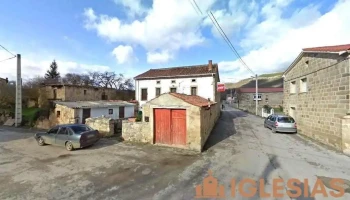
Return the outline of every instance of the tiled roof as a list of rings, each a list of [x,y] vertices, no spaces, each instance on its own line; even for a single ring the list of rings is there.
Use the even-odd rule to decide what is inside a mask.
[[[151,69],[135,77],[134,79],[145,79],[152,78],[173,77],[194,76],[205,75],[209,75],[213,73],[217,73],[218,64],[214,63],[212,64],[213,68],[210,72],[209,69],[208,64],[202,65],[186,66],[169,68]]]
[[[327,46],[320,47],[304,48],[303,51],[321,52],[338,52],[350,50],[350,44],[346,44],[344,45]]]
[[[208,100],[202,97],[194,95],[190,95],[175,93],[169,93],[169,94],[182,100],[190,104],[200,107],[204,107],[208,106]],[[214,102],[210,101],[210,105],[217,104]]]
[[[268,93],[283,92],[283,88],[258,88],[258,92],[261,93]],[[239,88],[239,90],[238,88],[239,92],[244,93],[254,93],[256,92],[256,88]]]

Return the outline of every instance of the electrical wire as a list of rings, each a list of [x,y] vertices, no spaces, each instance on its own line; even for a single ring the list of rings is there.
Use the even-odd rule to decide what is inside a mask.
[[[15,58],[17,56],[13,56],[13,57],[8,58],[0,61],[1,62]]]
[[[221,27],[220,25],[211,11],[208,11],[208,16],[211,20],[213,24],[225,41],[229,47],[237,57],[243,66],[254,75],[256,75],[255,74],[244,61],[241,57],[236,49],[233,45],[231,41],[229,39],[224,31]],[[199,11],[202,15],[203,13],[198,5],[195,0],[193,0],[194,3],[196,7],[198,9],[196,9],[197,14],[198,12]],[[193,5],[192,2],[191,4]]]
[[[0,44],[0,48],[1,47],[6,51],[11,54],[11,55],[16,56],[16,55],[10,52],[10,51]]]

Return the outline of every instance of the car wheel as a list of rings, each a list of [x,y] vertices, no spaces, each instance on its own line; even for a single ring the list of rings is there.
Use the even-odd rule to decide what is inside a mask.
[[[276,131],[277,133],[276,128],[272,128],[271,131],[272,129],[272,133],[276,133]]]
[[[45,141],[44,140],[42,137],[39,137],[37,141],[38,141],[38,145],[40,146],[44,146],[45,145]]]
[[[66,141],[66,145],[65,145],[67,150],[70,151],[74,150],[73,145],[72,143],[68,141],[67,143]]]

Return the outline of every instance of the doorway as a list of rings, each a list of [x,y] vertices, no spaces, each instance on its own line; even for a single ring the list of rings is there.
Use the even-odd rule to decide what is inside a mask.
[[[82,123],[85,124],[87,118],[90,118],[91,114],[91,109],[89,108],[87,109],[83,109],[82,118]]]

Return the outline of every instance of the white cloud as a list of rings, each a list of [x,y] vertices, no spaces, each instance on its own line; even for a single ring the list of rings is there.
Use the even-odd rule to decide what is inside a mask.
[[[165,63],[169,60],[173,58],[173,54],[172,56],[168,51],[164,51],[160,52],[148,52],[147,55],[147,62],[152,64],[156,64]]]
[[[146,13],[147,13],[148,10],[142,5],[141,0],[114,0],[115,3],[123,6],[127,8],[127,12],[126,12],[129,16],[133,17],[142,15]]]
[[[148,10],[147,15],[143,20],[135,20],[129,23],[125,22],[118,18],[105,15],[96,16],[94,12],[91,8],[85,9],[84,14],[87,20],[85,26],[88,29],[95,29],[98,35],[113,42],[120,42],[133,45],[139,45],[146,49],[151,55],[154,52],[167,52],[172,55],[175,55],[179,50],[202,44],[205,39],[198,29],[198,26],[201,22],[203,18],[196,13],[188,0],[154,0],[152,8]],[[213,4],[216,0],[203,0],[200,4],[204,11]],[[171,60],[174,56],[170,56],[166,57]]]
[[[51,62],[56,58],[52,57],[49,57],[43,60],[42,57],[34,57],[36,56],[29,57],[23,54],[21,58],[22,79],[25,80],[38,76],[43,76],[49,68]],[[80,63],[72,61],[57,58],[56,61],[58,65],[58,71],[60,72],[61,76],[67,73],[86,73],[90,71],[108,71],[112,70],[107,66]],[[0,63],[1,70],[0,71],[0,77],[7,77],[11,80],[15,80],[16,78],[17,63],[16,58],[6,61]],[[0,61],[10,56],[3,51],[0,51]]]
[[[279,16],[267,14],[265,19],[251,29],[246,36],[241,42],[241,48],[250,49],[243,57],[243,60],[252,68],[254,72],[258,74],[283,71],[288,67],[297,56],[301,52],[302,48],[309,47],[329,45],[334,45],[350,43],[350,26],[348,22],[350,18],[350,1],[346,0],[339,0],[335,6],[327,13],[321,15],[318,6],[314,5],[310,5],[296,11],[288,18],[283,18]],[[230,78],[236,78],[236,81],[242,79],[250,77],[252,75],[237,61],[228,61],[219,63],[220,71],[225,73],[220,76],[224,80]],[[262,10],[265,14],[269,12],[276,13],[282,13],[284,4],[278,10],[270,11]],[[227,72],[231,72],[232,75],[228,75]]]
[[[119,46],[115,48],[112,52],[112,54],[116,57],[118,64],[121,64],[130,63],[138,59],[134,56],[133,48],[131,46],[125,45],[119,45]]]

